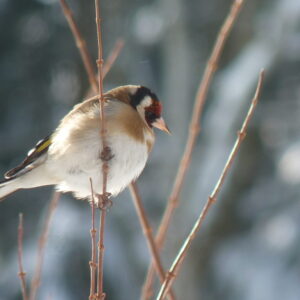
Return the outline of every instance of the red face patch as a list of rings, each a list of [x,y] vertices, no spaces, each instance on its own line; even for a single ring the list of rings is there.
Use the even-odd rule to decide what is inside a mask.
[[[162,108],[162,104],[158,101],[157,100],[153,100],[152,104],[149,106],[145,108],[145,118],[148,124],[151,126],[152,123],[157,119],[161,117]]]
[[[158,119],[161,115],[162,109],[162,105],[159,101],[155,100],[153,100],[153,102],[150,106],[145,108],[145,110],[150,111],[155,114]]]

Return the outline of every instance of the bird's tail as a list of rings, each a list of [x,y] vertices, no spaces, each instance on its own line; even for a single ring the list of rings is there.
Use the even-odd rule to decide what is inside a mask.
[[[3,201],[6,196],[18,190],[18,187],[16,183],[17,179],[18,178],[13,178],[15,179],[7,179],[3,181],[0,182],[0,201]]]

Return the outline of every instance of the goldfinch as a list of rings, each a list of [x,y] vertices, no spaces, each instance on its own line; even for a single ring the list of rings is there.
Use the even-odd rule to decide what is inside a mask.
[[[76,105],[61,121],[55,132],[39,142],[29,153],[22,163],[5,174],[5,180],[0,183],[0,199],[20,189],[26,189],[49,185],[55,185],[60,192],[72,192],[78,198],[88,198],[91,194],[91,185],[90,180],[92,180],[94,192],[100,195],[102,191],[102,161],[101,157],[102,145],[100,134],[100,115],[99,100],[95,97]],[[111,158],[108,162],[109,168],[107,182],[107,192],[114,196],[121,192],[127,185],[138,177],[144,168],[155,140],[153,126],[169,133],[168,128],[161,116],[162,106],[156,95],[144,86],[126,85],[113,89],[104,94],[104,108],[106,128],[106,141],[111,150]]]

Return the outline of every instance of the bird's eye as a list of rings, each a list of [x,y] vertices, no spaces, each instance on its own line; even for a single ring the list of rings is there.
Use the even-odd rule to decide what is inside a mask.
[[[155,121],[153,120],[157,119],[157,116],[154,112],[150,111],[146,111],[145,113],[145,117],[148,122]]]

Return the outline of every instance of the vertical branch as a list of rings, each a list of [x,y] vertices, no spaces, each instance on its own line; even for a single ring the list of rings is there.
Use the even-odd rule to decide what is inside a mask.
[[[238,132],[237,138],[223,169],[219,178],[214,188],[193,227],[185,241],[182,246],[169,271],[156,299],[156,300],[160,300],[164,299],[166,294],[171,286],[176,277],[186,255],[197,233],[200,229],[207,214],[212,204],[216,202],[219,193],[224,183],[227,174],[235,158],[246,135],[247,128],[250,121],[252,117],[258,101],[260,94],[262,86],[264,75],[263,69],[260,74],[254,97],[253,98],[249,109],[243,123],[241,128]]]
[[[106,145],[106,133],[104,109],[103,85],[103,58],[102,39],[101,24],[100,13],[99,0],[95,0],[96,21],[97,33],[98,56],[97,62],[98,74],[98,84],[99,98],[101,125],[100,133],[103,146],[102,145],[103,150],[105,149]],[[103,166],[103,194],[107,193],[106,192],[107,169],[107,162],[105,163],[104,161]]]
[[[95,203],[94,192],[92,180],[90,177],[91,193],[91,200],[92,220],[92,227],[90,231],[92,247],[91,253],[90,270],[90,281],[91,279],[90,287],[90,291],[89,300],[93,300],[95,299],[96,291],[96,284],[95,286],[96,280],[96,270],[97,266],[96,261],[96,232],[97,232],[95,228]]]
[[[106,190],[108,166],[107,161],[109,160],[110,152],[110,148],[108,148],[106,144],[104,111],[103,107],[104,102],[103,95],[103,79],[109,71],[119,54],[124,44],[122,40],[118,40],[106,63],[103,68],[102,42],[99,7],[99,2],[95,0],[96,22],[97,30],[98,52],[97,66],[98,70],[98,78],[93,70],[91,57],[89,54],[84,40],[73,17],[70,7],[66,4],[65,0],[61,0],[61,4],[63,9],[64,14],[68,22],[75,40],[80,52],[92,88],[94,92],[98,93],[97,97],[99,100],[101,125],[100,135],[102,143],[102,149],[101,158],[103,162],[102,173],[103,171],[103,190],[100,196],[99,202],[103,202],[107,201],[107,195]],[[100,204],[101,210],[98,250],[98,265],[93,260],[93,254],[95,257],[95,237],[92,236],[92,252],[91,275],[90,298],[95,288],[93,281],[95,277],[93,266],[98,266],[98,268],[97,295],[95,295],[97,299],[102,299],[106,296],[103,292],[103,268],[104,246],[104,228],[106,213],[105,203]],[[92,230],[91,234],[96,234],[96,230],[94,228],[94,224]]]
[[[41,279],[42,268],[44,257],[45,252],[45,248],[49,232],[50,224],[55,210],[57,206],[59,200],[60,194],[59,192],[54,192],[53,196],[50,203],[47,214],[43,229],[39,240],[38,252],[36,265],[33,277],[31,284],[29,300],[36,300],[37,291],[40,285]]]
[[[23,265],[23,215],[21,212],[19,215],[18,238],[18,259],[19,271],[18,275],[20,279],[21,285],[22,296],[23,300],[28,300],[26,289],[26,279],[25,281],[26,276],[26,272],[24,272]]]
[[[189,133],[184,152],[180,162],[172,190],[161,222],[156,237],[156,241],[159,248],[163,246],[166,234],[170,224],[171,219],[178,204],[180,194],[188,168],[190,164],[192,154],[197,137],[200,131],[200,126],[199,126],[201,114],[205,103],[208,90],[215,72],[226,41],[241,9],[244,0],[234,0],[231,9],[220,30],[210,57],[206,67],[196,95],[194,107],[189,129]],[[143,290],[147,292],[151,285],[150,274],[154,271],[150,271],[153,267],[153,261],[149,268],[146,281],[147,285],[145,283]]]
[[[100,120],[101,126],[100,131],[100,135],[102,143],[102,150],[101,154],[102,164],[102,195],[99,195],[99,200],[101,209],[100,218],[99,232],[98,255],[98,268],[97,297],[100,299],[104,299],[105,295],[103,292],[103,274],[104,252],[104,229],[107,210],[108,197],[107,190],[108,165],[108,161],[111,154],[111,149],[107,146],[106,135],[106,126],[104,110],[103,83],[103,60],[102,39],[101,24],[100,13],[99,0],[95,0],[96,23],[97,31],[98,53],[97,65],[98,69],[98,84],[99,94],[100,116]]]
[[[103,291],[103,274],[104,254],[104,230],[106,215],[106,208],[102,208],[101,211],[99,229],[98,253],[98,271],[97,275],[98,279],[97,284],[97,300],[104,300],[106,295]]]
[[[165,272],[162,265],[157,247],[156,246],[154,238],[152,233],[152,229],[146,215],[144,208],[142,204],[141,198],[138,192],[137,188],[136,183],[132,182],[129,187],[134,203],[141,224],[143,229],[143,232],[146,238],[150,252],[154,262],[155,267],[159,276],[161,282],[164,282],[165,278]],[[174,293],[170,290],[169,297],[171,299],[175,299]]]

